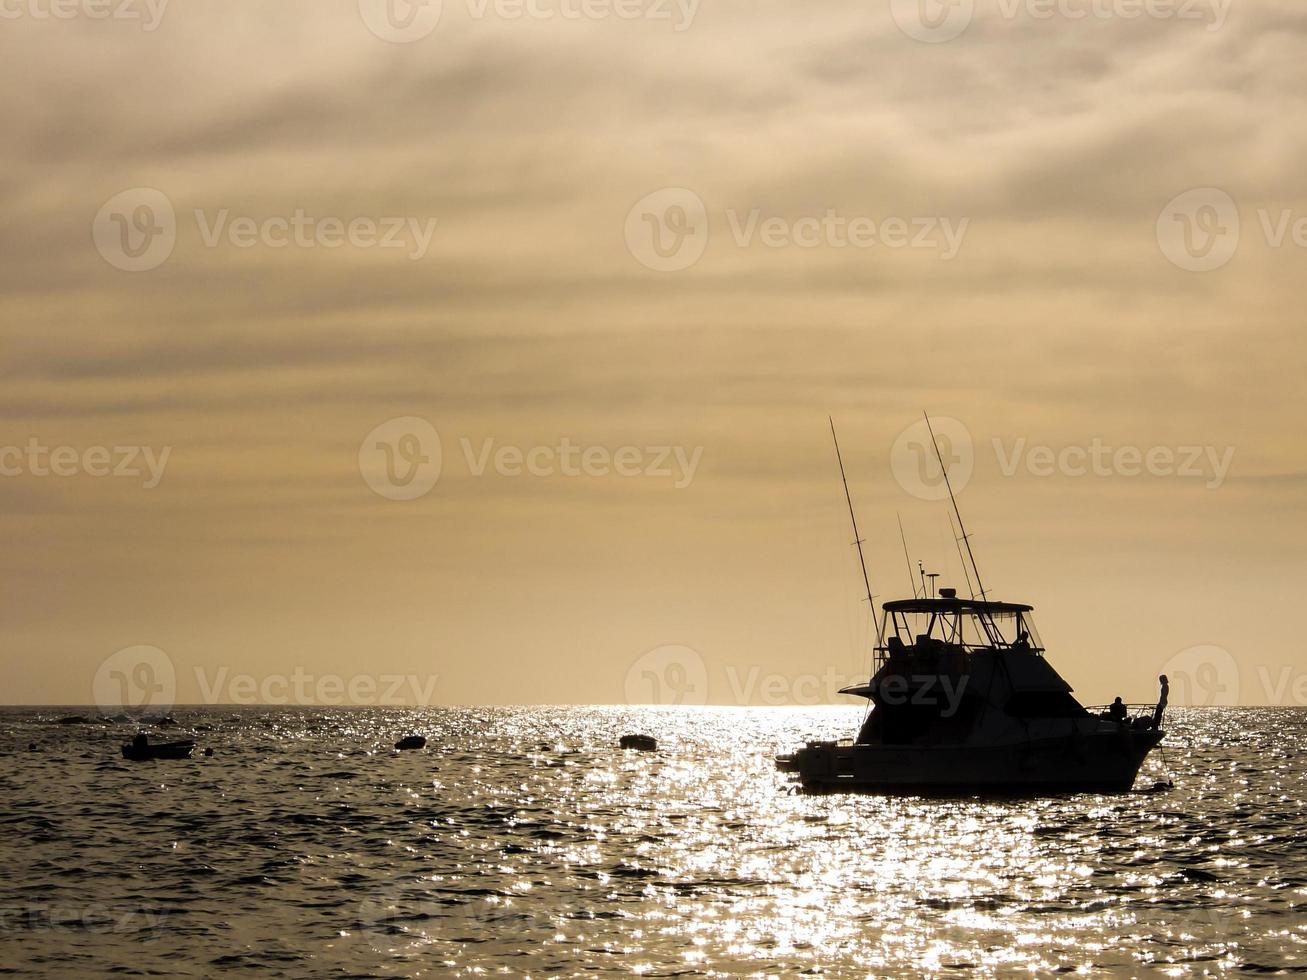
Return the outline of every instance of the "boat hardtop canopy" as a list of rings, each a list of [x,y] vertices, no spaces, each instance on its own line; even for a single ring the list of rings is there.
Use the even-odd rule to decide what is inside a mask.
[[[958,597],[938,596],[896,600],[885,602],[882,609],[887,612],[918,613],[950,613],[954,612],[987,613],[991,615],[1008,615],[1033,611],[1033,606],[1026,604],[1005,602],[993,600],[966,599]]]
[[[1042,654],[1043,646],[1032,619],[1033,606],[1028,604],[958,597],[953,589],[941,589],[939,594],[884,602],[882,607],[883,619],[880,631],[882,642],[876,647],[877,667],[888,657],[900,651],[934,649],[936,644],[967,653],[996,650]]]

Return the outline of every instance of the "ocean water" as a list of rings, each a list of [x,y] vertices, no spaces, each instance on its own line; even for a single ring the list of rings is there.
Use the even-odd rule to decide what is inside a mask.
[[[1307,971],[1307,783],[1299,755],[1307,734],[1307,713],[1294,709],[1172,709],[1164,754],[1153,753],[1133,794],[1020,801],[942,800],[795,793],[770,759],[804,739],[851,734],[859,709],[569,708],[478,709],[177,708],[178,726],[216,754],[187,761],[127,763],[117,748],[134,731],[129,724],[57,725],[62,709],[0,710],[0,974],[48,977],[105,975],[346,977],[451,976],[1003,975],[1069,972],[1115,976]],[[658,754],[621,752],[616,739],[633,730],[660,738]],[[389,744],[411,731],[431,739],[425,751],[394,754]],[[1175,789],[1145,792],[1165,773]]]

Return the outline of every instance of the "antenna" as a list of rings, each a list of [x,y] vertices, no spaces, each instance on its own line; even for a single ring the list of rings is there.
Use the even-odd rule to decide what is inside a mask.
[[[896,512],[905,559],[912,587],[914,600],[918,596],[916,584],[913,579],[911,562],[906,538],[901,519],[901,515]]]
[[[854,542],[856,546],[870,610],[870,614],[877,634],[877,646],[883,646],[883,638],[879,620],[876,615],[873,595],[865,563],[865,559],[862,547],[863,541],[859,535],[853,506],[832,417],[830,421],[831,430],[854,535]]]
[[[923,598],[927,597],[926,575],[922,561],[918,560],[917,564],[921,585],[921,597]],[[914,590],[914,598],[915,596],[915,588]]]
[[[987,598],[970,543],[969,536],[966,532],[949,478],[948,471],[943,459],[927,413],[923,413],[931,437],[933,446],[945,481],[953,511],[957,518],[959,528],[961,532],[960,540],[965,544],[967,555],[970,560],[975,579],[975,588],[983,602]]]

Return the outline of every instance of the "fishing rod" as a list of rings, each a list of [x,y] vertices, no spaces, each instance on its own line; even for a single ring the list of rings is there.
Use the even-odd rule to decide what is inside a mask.
[[[876,631],[878,647],[883,645],[883,636],[880,622],[876,614],[873,595],[866,566],[862,545],[863,541],[859,534],[844,467],[832,418],[829,418],[830,426],[851,521],[858,555],[871,616]]]
[[[983,586],[978,568],[976,564],[970,542],[970,535],[966,532],[951,484],[947,467],[944,463],[928,414],[923,413],[946,486],[953,511],[957,519],[958,526],[961,531],[961,540],[965,546],[975,577],[975,586],[982,601],[987,599],[986,591]]]
[[[937,439],[927,413],[922,411],[942,473],[954,515],[957,520],[961,541],[972,566],[975,582],[973,593],[978,593],[982,604],[988,601],[970,541],[970,535],[966,532],[949,476],[948,469],[943,460]],[[978,612],[978,618],[983,625],[991,641],[996,644],[1002,642],[1002,635],[993,622],[987,610],[982,607]]]
[[[970,573],[967,568],[966,561],[963,555],[961,540],[955,527],[952,515],[949,515],[950,527],[950,531],[954,538],[960,563],[968,586],[968,590],[971,598],[974,601],[976,597],[974,588],[972,586]]]

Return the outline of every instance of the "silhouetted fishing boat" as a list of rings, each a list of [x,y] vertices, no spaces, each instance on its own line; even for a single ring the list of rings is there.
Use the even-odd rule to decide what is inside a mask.
[[[884,604],[876,628],[875,667],[868,683],[845,688],[841,693],[868,699],[868,712],[855,740],[813,742],[775,761],[807,787],[863,789],[893,792],[992,792],[1129,791],[1148,752],[1163,739],[1162,722],[1168,683],[1162,676],[1162,696],[1156,705],[1086,709],[1074,698],[1071,687],[1049,663],[1034,624],[1031,605],[987,599],[950,485],[949,494],[966,554],[962,565],[974,595],[961,599],[953,588],[934,589],[923,570],[921,594]],[[845,488],[869,602],[872,596],[846,479]]]
[[[190,758],[195,746],[195,741],[185,740],[157,743],[150,743],[146,734],[142,733],[136,736],[133,741],[122,745],[122,757],[132,761],[145,761],[157,759],[181,759]]]

